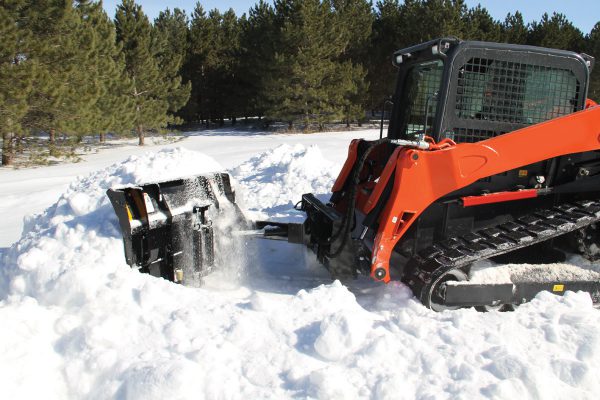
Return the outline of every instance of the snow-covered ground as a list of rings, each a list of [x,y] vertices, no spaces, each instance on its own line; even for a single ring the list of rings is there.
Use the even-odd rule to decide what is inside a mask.
[[[135,182],[165,179],[217,169],[221,165],[237,180],[240,202],[252,215],[275,216],[293,214],[292,207],[304,191],[326,194],[345,157],[349,140],[355,137],[377,138],[378,131],[328,133],[309,135],[275,135],[223,130],[194,134],[175,144],[139,148],[125,143],[110,151],[90,155],[81,163],[26,170],[0,170],[3,194],[0,200],[0,246],[4,249],[0,264],[0,392],[5,399],[59,398],[182,399],[345,398],[349,399],[554,398],[595,399],[600,391],[600,312],[593,308],[588,294],[568,292],[563,298],[544,293],[511,313],[479,313],[470,309],[435,314],[419,304],[402,284],[379,285],[364,279],[345,285],[332,281],[310,254],[300,247],[279,242],[247,241],[199,288],[187,288],[132,271],[125,263],[117,220],[104,193],[108,187]],[[21,224],[24,214],[40,212]]]

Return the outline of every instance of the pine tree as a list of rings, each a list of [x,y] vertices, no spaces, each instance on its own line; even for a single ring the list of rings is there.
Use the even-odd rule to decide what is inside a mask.
[[[98,80],[90,75],[90,69],[94,63],[92,57],[94,42],[93,34],[83,26],[81,18],[74,8],[72,2],[64,0],[41,0],[30,3],[26,10],[25,21],[34,38],[29,47],[32,59],[38,60],[39,65],[34,76],[33,88],[28,99],[29,110],[22,120],[23,127],[37,131],[48,132],[50,151],[53,152],[56,133],[75,134],[89,128],[86,124],[92,112],[92,107],[98,96]]]
[[[264,1],[260,0],[255,6],[250,9],[247,19],[243,17],[240,22],[240,57],[243,61],[239,63],[238,73],[239,91],[239,97],[245,100],[243,114],[262,117],[266,111],[268,103],[268,95],[266,91],[266,80],[273,75],[276,40],[275,13],[273,7]]]
[[[238,91],[240,78],[239,73],[241,60],[240,55],[240,44],[241,24],[232,8],[223,13],[219,37],[219,64],[217,68],[219,79],[217,80],[221,89],[218,93],[219,101],[224,116],[230,118],[233,124],[235,124],[237,116],[241,114],[244,107],[243,104],[245,99],[239,95]]]
[[[170,114],[173,118],[176,112],[186,104],[190,96],[191,88],[191,82],[182,83],[182,78],[180,72],[187,52],[188,42],[188,20],[185,12],[176,7],[172,13],[167,7],[166,11],[160,13],[158,17],[155,21],[154,38],[153,44],[156,50],[159,62],[159,67],[166,79],[170,84],[168,101]],[[174,118],[173,121],[179,121]]]
[[[528,33],[528,29],[525,23],[524,23],[522,14],[518,11],[516,11],[515,14],[508,14],[503,23],[501,27],[502,39],[505,43],[520,44],[526,44],[527,40]]]
[[[139,139],[139,145],[144,145],[145,129],[158,129],[165,126],[172,120],[168,114],[173,89],[177,87],[177,82],[173,82],[173,77],[166,76],[160,69],[160,61],[156,52],[160,50],[153,43],[152,27],[147,17],[143,12],[140,5],[135,4],[134,0],[124,0],[117,8],[115,22],[118,42],[122,48],[124,55],[127,74],[132,84],[132,90],[129,94],[135,103],[134,126]]]
[[[204,91],[203,84],[205,80],[205,63],[206,55],[210,33],[208,30],[206,14],[201,4],[198,1],[191,16],[186,54],[182,66],[182,73],[183,81],[191,84],[191,93],[187,103],[178,113],[185,121],[192,122],[206,120],[208,125],[208,121],[204,105]]]
[[[584,47],[584,37],[581,31],[574,26],[563,14],[555,13],[550,17],[545,12],[540,21],[534,21],[531,25],[528,40],[528,44],[545,47],[576,51],[582,51]]]
[[[464,0],[406,0],[402,6],[400,22],[401,35],[404,40],[403,45],[413,45],[437,38],[446,36],[465,37],[467,29],[465,18],[468,10]]]
[[[267,116],[288,122],[290,126],[297,120],[302,120],[305,130],[316,124],[321,130],[326,122],[342,119],[344,112],[345,99],[357,90],[348,64],[339,61],[347,46],[347,38],[332,9],[332,4],[328,1],[310,0],[306,1],[282,0],[275,3],[279,28],[279,40],[275,61],[276,71],[273,78],[267,85],[270,92],[270,105]]]
[[[206,121],[207,128],[210,120],[223,124],[226,117],[231,118],[234,124],[236,116],[242,113],[245,99],[240,96],[239,87],[240,45],[240,24],[232,8],[223,14],[216,9],[210,10],[208,17],[198,2],[192,16],[190,30],[190,44],[187,58],[183,69],[185,77],[192,82],[192,93],[190,99],[183,112],[189,118]]]
[[[367,106],[372,110],[380,109],[383,103],[385,98],[391,96],[396,78],[396,69],[392,66],[391,57],[394,51],[407,45],[407,39],[403,37],[401,22],[404,18],[405,8],[400,6],[397,0],[384,0],[376,3],[376,9],[368,56],[369,62],[368,67],[367,80],[369,83]]]
[[[336,17],[335,21],[341,28],[341,34],[345,36],[346,47],[339,59],[343,64],[342,73],[347,75],[352,85],[348,85],[348,89],[344,98],[343,112],[346,125],[349,126],[351,121],[355,120],[360,122],[364,117],[364,107],[367,102],[368,90],[368,83],[366,79],[367,71],[365,66],[368,54],[369,39],[371,35],[374,17],[370,2],[363,0],[332,0]]]
[[[116,42],[116,32],[114,24],[104,11],[100,3],[92,2],[88,0],[77,0],[76,3],[83,22],[84,28],[93,34],[94,46],[91,57],[92,61],[89,72],[89,77],[98,81],[99,87],[99,94],[91,109],[87,124],[87,129],[82,133],[98,133],[100,137],[100,142],[104,142],[106,133],[111,132],[122,132],[130,129],[133,124],[134,110],[134,102],[127,94],[132,90],[130,82],[125,72],[125,61],[120,49]]]
[[[2,135],[2,160],[1,165],[10,165],[13,160],[15,148],[15,142],[22,131],[21,120],[28,112],[28,97],[33,88],[33,77],[36,67],[35,62],[27,51],[28,43],[32,38],[29,30],[23,26],[23,12],[27,2],[16,0],[14,1],[6,1],[0,8],[0,51],[0,131]]]
[[[84,19],[82,14],[69,3],[64,18],[61,22],[62,27],[71,31],[68,37],[69,43],[62,48],[67,50],[67,60],[61,60],[66,64],[54,70],[60,74],[57,83],[61,85],[61,104],[54,110],[53,123],[49,128],[70,136],[78,142],[83,135],[90,133],[94,130],[97,113],[96,105],[103,91],[103,75],[98,72],[98,51],[102,38],[94,31],[92,22]],[[66,35],[58,34],[56,38],[61,39]],[[84,5],[92,6],[88,1]]]
[[[192,93],[184,112],[192,118],[205,121],[207,128],[211,120],[218,121],[222,124],[226,113],[226,102],[230,100],[229,87],[225,87],[228,74],[228,66],[230,61],[226,53],[226,49],[238,47],[234,39],[233,43],[228,43],[224,38],[225,33],[223,27],[223,15],[216,9],[210,11],[208,17],[201,5],[198,2],[192,15],[190,29],[190,45],[184,68],[185,77],[192,82]]]
[[[468,29],[468,11],[464,0],[406,0],[401,4],[396,0],[384,0],[377,3],[376,19],[373,25],[373,36],[370,55],[371,63],[368,74],[368,80],[370,84],[369,97],[369,102],[372,108],[378,109],[382,106],[384,99],[389,98],[393,92],[397,70],[391,66],[391,56],[396,50],[437,38],[447,36],[466,37]]]
[[[600,54],[600,22],[598,22],[586,37],[586,52],[595,57],[596,63],[596,67],[592,71],[590,84],[588,93],[588,97],[598,102],[600,102]]]
[[[371,2],[367,0],[333,0],[332,3],[336,17],[336,23],[340,24],[342,34],[346,43],[346,47],[343,53],[343,58],[352,60],[355,64],[365,61],[369,46],[369,40],[371,35],[374,18]]]
[[[208,14],[205,27],[205,35],[207,36],[206,45],[204,49],[204,57],[201,86],[201,90],[203,90],[203,102],[201,105],[205,110],[207,116],[207,120],[218,122],[221,126],[224,122],[224,115],[223,104],[224,96],[222,96],[224,90],[221,86],[225,79],[223,75],[227,72],[222,66],[223,64],[221,47],[223,43],[221,26],[222,22],[222,15],[219,10],[213,9]]]
[[[501,24],[493,19],[487,10],[479,5],[476,6],[476,7],[469,9],[464,17],[465,35],[464,39],[497,42],[502,41],[502,35]]]

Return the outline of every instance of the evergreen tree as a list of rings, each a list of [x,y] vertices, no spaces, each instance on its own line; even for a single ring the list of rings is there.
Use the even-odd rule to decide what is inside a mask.
[[[342,58],[351,60],[355,63],[359,63],[364,62],[368,53],[369,41],[372,31],[374,16],[371,2],[367,0],[332,0],[332,4],[336,15],[336,23],[340,25],[342,34],[346,43],[346,49],[344,50]]]
[[[153,23],[156,28],[156,40],[167,42],[162,44],[163,49],[159,56],[164,59],[169,57],[174,58],[170,67],[173,68],[180,66],[189,46],[188,39],[188,28],[189,22],[185,11],[175,8],[172,12],[168,7],[165,11],[161,11]],[[167,60],[160,60],[164,63]]]
[[[382,106],[384,99],[391,96],[396,78],[396,71],[391,62],[391,57],[394,51],[407,45],[407,39],[403,37],[402,32],[401,22],[404,18],[405,8],[401,8],[397,0],[384,0],[376,3],[376,10],[368,56],[369,62],[368,67],[367,79],[369,86],[367,105],[371,110],[379,110]]]
[[[595,57],[596,66],[592,71],[588,97],[600,103],[600,22],[598,22],[586,37],[586,52]]]
[[[521,43],[586,52],[600,58],[600,22],[586,37],[563,14],[543,15],[540,21],[525,25],[521,13],[508,14],[502,23],[494,20],[484,7],[467,8],[464,0],[380,0],[374,11],[369,0],[276,0],[273,6],[261,0],[239,19],[231,9],[223,13],[213,10],[207,15],[199,2],[189,20],[184,11],[178,9],[162,11],[152,25],[134,0],[123,0],[113,22],[104,12],[98,0],[5,0],[0,5],[0,128],[2,134],[2,165],[10,164],[17,144],[30,132],[48,132],[51,149],[57,133],[80,139],[84,134],[116,132],[135,128],[141,145],[144,141],[144,130],[161,128],[181,117],[187,121],[235,121],[238,116],[264,116],[292,123],[301,122],[306,129],[333,121],[359,121],[364,114],[364,105],[379,110],[384,98],[392,93],[397,72],[391,65],[391,55],[395,50],[439,37],[452,36],[468,39]],[[598,99],[600,95],[600,67],[592,73],[589,96]]]
[[[28,112],[28,104],[27,100],[33,88],[33,77],[36,66],[34,61],[26,50],[32,37],[30,33],[23,25],[23,12],[26,5],[26,1],[15,0],[4,2],[0,8],[0,51],[0,131],[2,135],[2,160],[1,165],[10,165],[14,159],[15,143],[22,131],[21,120]]]
[[[66,65],[52,70],[61,74],[54,76],[62,89],[61,104],[54,110],[53,123],[49,128],[73,137],[77,142],[85,134],[92,132],[96,128],[97,114],[96,105],[102,94],[105,76],[98,71],[100,58],[98,52],[101,46],[101,36],[94,31],[94,22],[87,19],[69,2],[61,25],[66,29],[72,28],[70,36],[60,34],[55,37],[60,40],[67,36],[69,41],[64,47],[68,49],[67,60],[62,60]],[[89,2],[82,2],[82,6],[86,6],[91,9],[94,5]]]
[[[393,92],[397,72],[391,64],[391,56],[396,50],[437,38],[447,36],[466,37],[468,30],[467,8],[463,0],[406,0],[401,4],[396,0],[384,0],[377,3],[376,19],[373,25],[373,38],[371,48],[371,63],[369,67],[368,78],[370,85],[369,102],[372,108],[378,109],[382,106],[384,99],[390,97]]]
[[[161,46],[157,46],[152,40],[153,36],[151,24],[139,5],[135,4],[134,0],[124,0],[117,8],[115,22],[118,42],[122,47],[125,59],[126,71],[132,85],[132,90],[129,94],[135,104],[134,124],[139,140],[139,145],[144,145],[144,129],[157,129],[165,126],[173,119],[169,117],[168,112],[171,106],[170,102],[178,86],[177,77],[169,76],[161,70],[160,59],[157,53],[162,50]]]
[[[501,27],[502,41],[507,43],[518,44],[526,44],[528,35],[528,29],[525,23],[524,23],[522,14],[517,10],[514,14],[509,13],[506,17]]]
[[[401,15],[400,24],[401,34],[404,40],[402,45],[413,45],[437,38],[446,36],[465,37],[467,32],[466,20],[467,8],[464,0],[406,0],[402,6],[403,9]]]
[[[204,110],[207,120],[207,125],[210,120],[223,124],[224,116],[223,104],[224,96],[222,96],[223,90],[221,86],[225,79],[224,75],[227,71],[223,68],[222,51],[222,33],[221,29],[222,19],[222,15],[219,10],[214,9],[209,12],[203,27],[204,31],[205,41],[202,56],[203,61],[201,66],[202,72],[200,84],[200,89],[203,94],[201,106]]]
[[[240,23],[240,61],[238,71],[239,97],[245,101],[243,114],[262,117],[266,112],[268,104],[268,94],[266,90],[266,80],[273,75],[276,43],[275,13],[273,7],[264,1],[260,0],[255,6],[250,9],[247,19],[243,17]]]
[[[39,60],[33,84],[33,88],[28,99],[29,110],[22,120],[23,127],[39,131],[48,132],[50,149],[53,150],[56,133],[75,134],[87,129],[86,123],[92,114],[91,110],[99,94],[98,80],[90,76],[90,69],[93,65],[93,51],[94,41],[93,34],[83,24],[80,16],[73,6],[72,1],[60,0],[42,0],[31,2],[26,12],[25,21],[34,38],[27,50],[31,53],[32,59]]]
[[[581,31],[575,27],[563,14],[555,13],[550,18],[547,13],[544,13],[540,21],[534,21],[531,25],[528,40],[528,44],[545,47],[576,51],[582,51],[584,47],[584,37]]]
[[[182,67],[182,76],[184,82],[191,84],[191,93],[187,103],[180,111],[178,115],[188,122],[206,120],[208,124],[208,117],[206,113],[204,95],[205,69],[206,54],[208,49],[208,44],[211,34],[208,29],[207,16],[202,6],[198,1],[191,16],[191,20],[189,29],[187,49],[184,61]]]
[[[104,11],[100,3],[92,2],[88,0],[77,0],[77,8],[82,18],[85,29],[92,32],[94,44],[92,58],[93,62],[88,73],[90,79],[99,81],[99,94],[91,109],[87,124],[87,129],[81,133],[98,133],[100,137],[100,142],[104,142],[106,132],[122,132],[130,129],[133,124],[134,110],[134,103],[128,94],[132,91],[131,83],[126,75],[124,58],[119,47],[116,42],[116,33],[114,24]]]
[[[352,120],[361,121],[364,117],[364,109],[368,95],[368,83],[366,79],[367,71],[366,66],[368,58],[369,44],[374,18],[371,2],[364,0],[332,0],[336,16],[335,23],[341,27],[341,34],[345,36],[346,48],[339,59],[343,64],[341,72],[347,74],[352,83],[344,99],[343,112],[347,127]]]
[[[353,67],[351,63],[343,63],[339,61],[347,46],[347,38],[334,13],[330,1],[310,0],[306,1],[282,0],[275,3],[279,29],[279,40],[275,61],[276,71],[272,79],[268,83],[270,102],[268,113],[269,117],[285,121],[291,126],[295,120],[302,120],[305,129],[309,129],[315,123],[321,130],[325,122],[342,119],[344,112],[345,99],[358,90],[352,78],[354,74],[349,70]]]
[[[232,9],[222,14],[216,9],[210,11],[207,16],[199,2],[192,15],[190,30],[190,45],[184,68],[186,78],[192,82],[192,94],[184,112],[188,119],[204,120],[208,126],[210,120],[224,124],[224,118],[231,118],[235,123],[235,117],[242,112],[245,99],[240,96],[239,89],[240,41],[240,24],[237,17]]]
[[[187,53],[188,41],[188,20],[185,12],[176,7],[172,13],[167,7],[166,11],[160,13],[158,17],[155,21],[154,38],[154,44],[159,62],[159,67],[166,79],[170,84],[168,101],[169,105],[169,112],[172,116],[185,105],[190,96],[191,88],[191,82],[182,83],[182,78],[180,74],[185,57]]]
[[[229,117],[234,125],[236,121],[236,116],[242,113],[244,99],[238,94],[239,82],[239,77],[238,73],[240,66],[240,38],[241,28],[240,23],[234,11],[231,8],[222,15],[221,23],[218,30],[217,53],[218,61],[215,67],[216,76],[214,81],[219,88],[215,91],[215,102],[218,108],[221,120],[221,122],[223,117]]]
[[[340,64],[338,73],[344,76],[339,79],[344,85],[339,89],[343,89],[343,98],[341,103],[342,109],[342,117],[348,128],[352,121],[357,121],[359,125],[364,118],[365,112],[365,106],[368,90],[368,83],[365,78],[366,76],[366,69],[360,64],[354,64],[350,61],[345,61]]]
[[[487,10],[479,5],[468,10],[464,18],[465,34],[464,39],[497,42],[502,41],[502,25],[493,19]]]

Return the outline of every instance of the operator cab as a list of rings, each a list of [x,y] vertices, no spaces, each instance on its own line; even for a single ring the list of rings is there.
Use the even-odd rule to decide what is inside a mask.
[[[442,38],[397,51],[394,55],[393,64],[399,69],[396,91],[393,100],[394,106],[387,136],[392,139],[416,140],[423,135],[433,137],[437,142],[447,137],[458,143],[465,142],[469,143],[487,139],[534,124],[582,110],[585,106],[589,77],[594,61],[593,57],[568,51],[529,46],[461,40],[454,38]]]

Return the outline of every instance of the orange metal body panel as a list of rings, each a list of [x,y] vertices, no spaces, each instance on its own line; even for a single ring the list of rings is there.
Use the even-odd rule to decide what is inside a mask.
[[[525,189],[527,190],[509,191],[492,193],[479,196],[467,196],[461,198],[461,202],[464,207],[468,207],[486,204],[526,199],[537,197],[538,193],[536,189]]]
[[[379,219],[379,230],[376,235],[373,250],[371,268],[371,275],[375,280],[375,270],[382,268],[385,272],[383,282],[390,281],[389,266],[390,256],[396,244],[419,215],[436,200],[454,191],[467,186],[480,179],[530,164],[563,155],[600,149],[600,107],[592,107],[585,110],[476,143],[464,143],[435,150],[421,150],[399,147],[392,155],[362,212],[369,212],[376,203],[390,177],[395,170],[394,185],[389,199]]]

